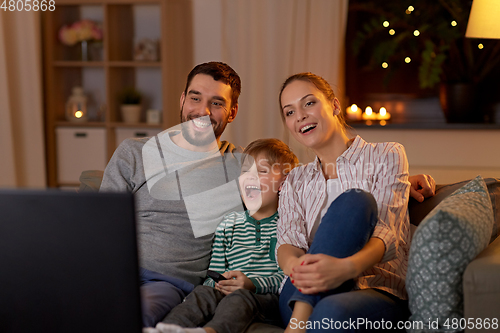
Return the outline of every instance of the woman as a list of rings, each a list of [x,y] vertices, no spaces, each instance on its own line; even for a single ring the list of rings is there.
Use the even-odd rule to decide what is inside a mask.
[[[280,92],[281,114],[289,131],[298,142],[313,150],[317,157],[315,161],[292,171],[284,184],[280,195],[277,252],[279,265],[288,277],[280,295],[280,309],[284,321],[288,323],[287,331],[346,330],[369,330],[389,321],[405,320],[408,316],[406,300],[405,279],[409,247],[409,219],[407,206],[410,189],[408,178],[408,164],[403,146],[397,143],[367,143],[358,136],[352,139],[348,138],[339,103],[328,83],[322,78],[310,73],[300,73],[292,76],[285,81]]]

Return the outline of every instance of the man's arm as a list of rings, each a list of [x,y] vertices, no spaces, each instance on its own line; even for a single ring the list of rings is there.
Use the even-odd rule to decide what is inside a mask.
[[[129,142],[126,140],[121,143],[115,151],[112,157],[105,168],[99,191],[104,192],[108,191],[121,192],[133,192],[134,188],[134,184],[132,179],[135,172],[133,166],[136,164],[134,156],[131,152],[131,147]]]

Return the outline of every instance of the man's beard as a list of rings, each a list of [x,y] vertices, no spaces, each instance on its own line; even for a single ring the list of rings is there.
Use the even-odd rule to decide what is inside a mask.
[[[227,121],[224,121],[214,127],[215,124],[212,121],[208,116],[196,117],[200,119],[207,117],[211,124],[212,130],[205,132],[198,132],[193,130],[191,122],[196,118],[187,118],[182,116],[182,108],[181,110],[181,131],[182,135],[186,141],[192,145],[200,147],[207,146],[211,144],[221,136],[227,124]]]

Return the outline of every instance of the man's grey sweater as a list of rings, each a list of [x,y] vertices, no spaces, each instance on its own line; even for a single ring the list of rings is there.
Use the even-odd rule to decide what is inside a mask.
[[[225,212],[241,207],[235,207],[235,202],[241,205],[236,183],[239,175],[239,151],[230,143],[223,141],[218,149],[207,152],[194,152],[183,149],[174,144],[170,138],[178,131],[164,131],[155,138],[126,139],[116,150],[105,170],[100,191],[128,191],[134,193],[136,209],[139,255],[141,267],[166,275],[182,279],[196,285],[203,282],[209,264],[214,227],[209,227],[210,232],[204,232],[195,236],[196,227],[191,224],[195,214],[198,221],[205,211],[207,216],[218,216],[219,222]],[[221,199],[228,204],[221,208]],[[222,190],[226,193],[222,196],[217,194]]]

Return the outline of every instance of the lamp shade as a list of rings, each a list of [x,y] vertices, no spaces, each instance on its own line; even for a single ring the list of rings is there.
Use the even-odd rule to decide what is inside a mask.
[[[473,38],[487,38],[496,39],[500,38],[500,0],[474,0],[473,2],[466,32],[466,37]]]

